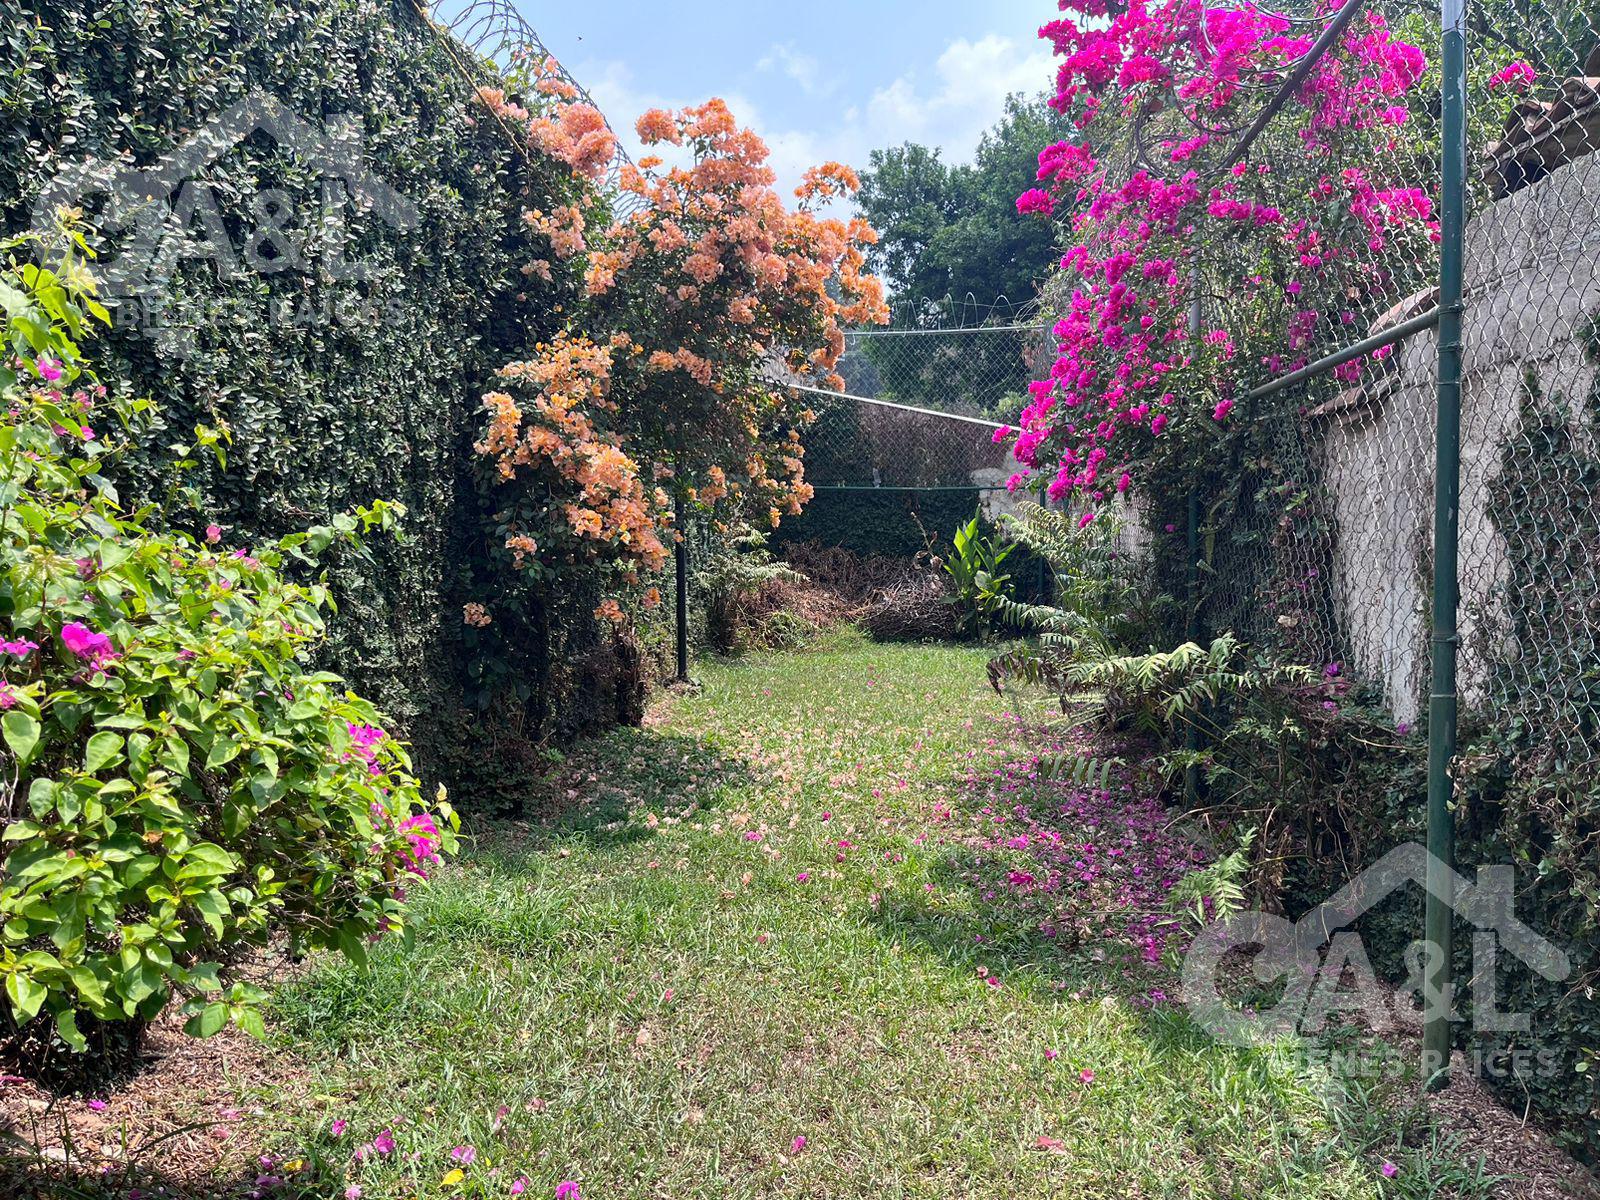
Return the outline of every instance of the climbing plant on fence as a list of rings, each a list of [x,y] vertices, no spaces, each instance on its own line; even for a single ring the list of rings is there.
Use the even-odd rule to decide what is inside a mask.
[[[431,769],[463,770],[506,759],[511,745],[603,715],[603,663],[585,658],[598,643],[580,582],[548,601],[552,638],[544,661],[503,671],[463,617],[495,538],[483,511],[470,448],[493,371],[560,325],[559,309],[578,295],[571,278],[522,273],[534,255],[522,212],[569,202],[584,186],[551,144],[516,148],[477,100],[446,45],[412,5],[323,0],[309,4],[262,0],[161,4],[0,1],[8,66],[0,106],[0,214],[11,231],[31,225],[35,200],[63,168],[95,159],[146,166],[190,143],[197,130],[260,90],[316,133],[344,128],[362,169],[413,207],[414,225],[399,230],[368,204],[325,202],[325,166],[258,130],[218,146],[195,171],[192,203],[174,197],[170,227],[197,241],[213,211],[238,270],[222,270],[215,254],[181,258],[158,304],[128,302],[116,307],[104,367],[140,392],[162,394],[164,432],[134,452],[121,481],[131,496],[158,486],[172,447],[200,422],[229,434],[227,463],[202,462],[191,475],[190,529],[215,522],[247,544],[381,497],[405,506],[401,537],[333,556],[328,567],[339,609],[324,656],[394,712]],[[243,256],[266,234],[293,251],[308,269],[247,269]],[[516,737],[497,755],[466,746],[487,733],[478,712],[493,698]],[[329,249],[362,268],[362,279],[333,279],[323,267]],[[91,224],[107,217],[107,196],[91,191],[82,201]],[[106,220],[107,250],[114,255],[125,233]],[[280,208],[261,209],[262,189],[272,189]]]
[[[1019,210],[1055,220],[1068,250],[1052,293],[1058,354],[1017,423],[1016,456],[1089,523],[1121,492],[1149,524],[1158,579],[1180,603],[1169,640],[1235,633],[1334,682],[1346,720],[1325,728],[1307,754],[1293,829],[1305,883],[1315,898],[1397,842],[1423,833],[1418,727],[1429,679],[1429,622],[1434,615],[1435,390],[1446,301],[1441,299],[1442,75],[1438,11],[1401,4],[1321,3],[1279,11],[1181,1],[1117,8],[1089,1],[1043,29],[1061,57],[1055,102],[1083,132],[1042,151],[1038,187],[1019,198]],[[1459,537],[1460,618],[1442,644],[1460,644],[1461,747],[1438,794],[1451,798],[1463,861],[1515,863],[1530,923],[1565,942],[1577,967],[1561,982],[1513,969],[1508,1005],[1538,1014],[1534,1030],[1473,1039],[1492,1085],[1534,1102],[1592,1152],[1596,1149],[1593,984],[1600,975],[1594,902],[1600,714],[1594,655],[1600,561],[1594,550],[1596,233],[1600,98],[1593,85],[1600,36],[1584,6],[1467,5],[1465,293],[1459,502],[1440,506]],[[1367,919],[1398,978],[1403,948],[1420,928],[1407,901]],[[1280,818],[1284,799],[1242,790],[1211,797]],[[1456,981],[1472,979],[1469,938],[1457,937]]]

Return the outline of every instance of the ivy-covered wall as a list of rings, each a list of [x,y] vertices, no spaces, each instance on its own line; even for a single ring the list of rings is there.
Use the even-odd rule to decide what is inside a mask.
[[[0,90],[0,159],[17,171],[0,173],[0,218],[10,233],[30,227],[35,199],[65,165],[95,159],[155,165],[258,88],[315,133],[356,139],[355,163],[411,206],[414,224],[396,229],[383,207],[343,198],[361,184],[329,177],[327,163],[259,128],[223,131],[170,197],[169,230],[188,235],[192,254],[175,263],[163,313],[149,303],[123,302],[117,332],[92,346],[107,375],[158,401],[167,427],[125,486],[132,494],[166,487],[166,466],[198,422],[232,431],[226,466],[204,461],[191,476],[195,527],[218,522],[231,549],[382,496],[406,505],[403,541],[375,540],[366,556],[333,567],[339,605],[328,661],[392,714],[418,745],[424,768],[485,758],[462,745],[483,733],[473,655],[463,652],[462,608],[484,537],[469,452],[490,371],[553,328],[563,296],[519,270],[525,260],[519,214],[545,194],[550,162],[518,156],[502,129],[470,106],[471,88],[412,4],[323,0],[0,0],[0,36],[7,44]],[[594,646],[588,611],[545,615],[555,631],[527,670],[534,691],[553,687],[549,657],[575,658]],[[104,195],[88,192],[81,203],[113,252],[127,244]],[[547,694],[528,697],[537,725],[560,721]],[[362,265],[365,279],[335,278],[338,257]],[[508,722],[524,742],[534,733],[521,712]]]

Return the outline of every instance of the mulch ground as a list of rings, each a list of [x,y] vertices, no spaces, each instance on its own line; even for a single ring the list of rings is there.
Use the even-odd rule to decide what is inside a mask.
[[[206,1041],[188,1037],[175,1017],[161,1020],[150,1030],[135,1067],[123,1079],[81,1092],[57,1093],[15,1076],[0,1077],[0,1195],[47,1198],[84,1196],[216,1198],[246,1196],[262,1173],[259,1157],[271,1132],[263,1126],[260,1096],[294,1090],[296,1079],[292,1065],[249,1036],[231,1028]]]

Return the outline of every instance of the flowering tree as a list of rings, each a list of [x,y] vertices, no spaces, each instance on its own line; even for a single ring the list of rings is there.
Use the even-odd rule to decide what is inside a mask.
[[[864,271],[864,249],[875,236],[865,222],[821,216],[817,204],[855,189],[858,180],[848,168],[832,163],[808,172],[792,210],[777,195],[764,143],[737,124],[721,100],[674,113],[653,111],[639,121],[640,138],[685,160],[674,167],[653,156],[622,170],[622,192],[636,208],[632,216],[596,227],[606,210],[594,194],[525,215],[541,253],[528,268],[543,278],[560,269],[581,277],[581,293],[564,332],[500,371],[505,387],[484,397],[489,421],[477,450],[493,463],[503,490],[501,536],[517,567],[535,580],[546,579],[573,562],[609,563],[631,581],[664,565],[673,502],[744,505],[776,524],[784,513],[797,513],[812,493],[804,480],[800,433],[811,414],[776,378],[782,373],[830,379],[844,344],[840,324],[887,319],[880,283]],[[575,101],[552,88],[550,114],[522,114],[532,135],[569,125]],[[607,601],[598,613],[620,620],[621,606]]]
[[[1018,198],[1018,211],[1059,217],[1068,233],[1064,311],[1054,329],[1059,351],[1048,376],[1034,383],[1014,444],[1017,459],[1046,477],[1052,498],[1074,497],[1092,521],[1097,503],[1130,487],[1141,465],[1184,454],[1187,467],[1204,466],[1215,428],[1229,422],[1243,381],[1304,365],[1313,346],[1377,297],[1397,298],[1423,279],[1428,242],[1438,237],[1431,196],[1418,184],[1415,92],[1427,66],[1422,52],[1393,34],[1380,14],[1364,11],[1296,88],[1269,135],[1236,162],[1229,153],[1238,131],[1311,49],[1315,32],[1254,6],[1212,6],[1197,0],[1142,0],[1109,8],[1104,0],[1062,0],[1066,16],[1041,29],[1061,59],[1053,102],[1083,133],[1040,152],[1039,186]],[[1192,303],[1225,278],[1230,296],[1230,322],[1191,328]]]

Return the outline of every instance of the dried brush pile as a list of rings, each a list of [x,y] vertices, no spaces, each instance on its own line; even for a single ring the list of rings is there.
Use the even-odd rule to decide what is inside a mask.
[[[954,593],[948,576],[939,568],[937,559],[921,556],[911,560],[879,555],[858,555],[845,549],[812,542],[791,544],[785,548],[785,558],[791,567],[804,574],[812,586],[832,595],[843,608],[845,619],[853,620],[874,639],[889,641],[954,640],[959,636],[958,612],[952,601]]]

